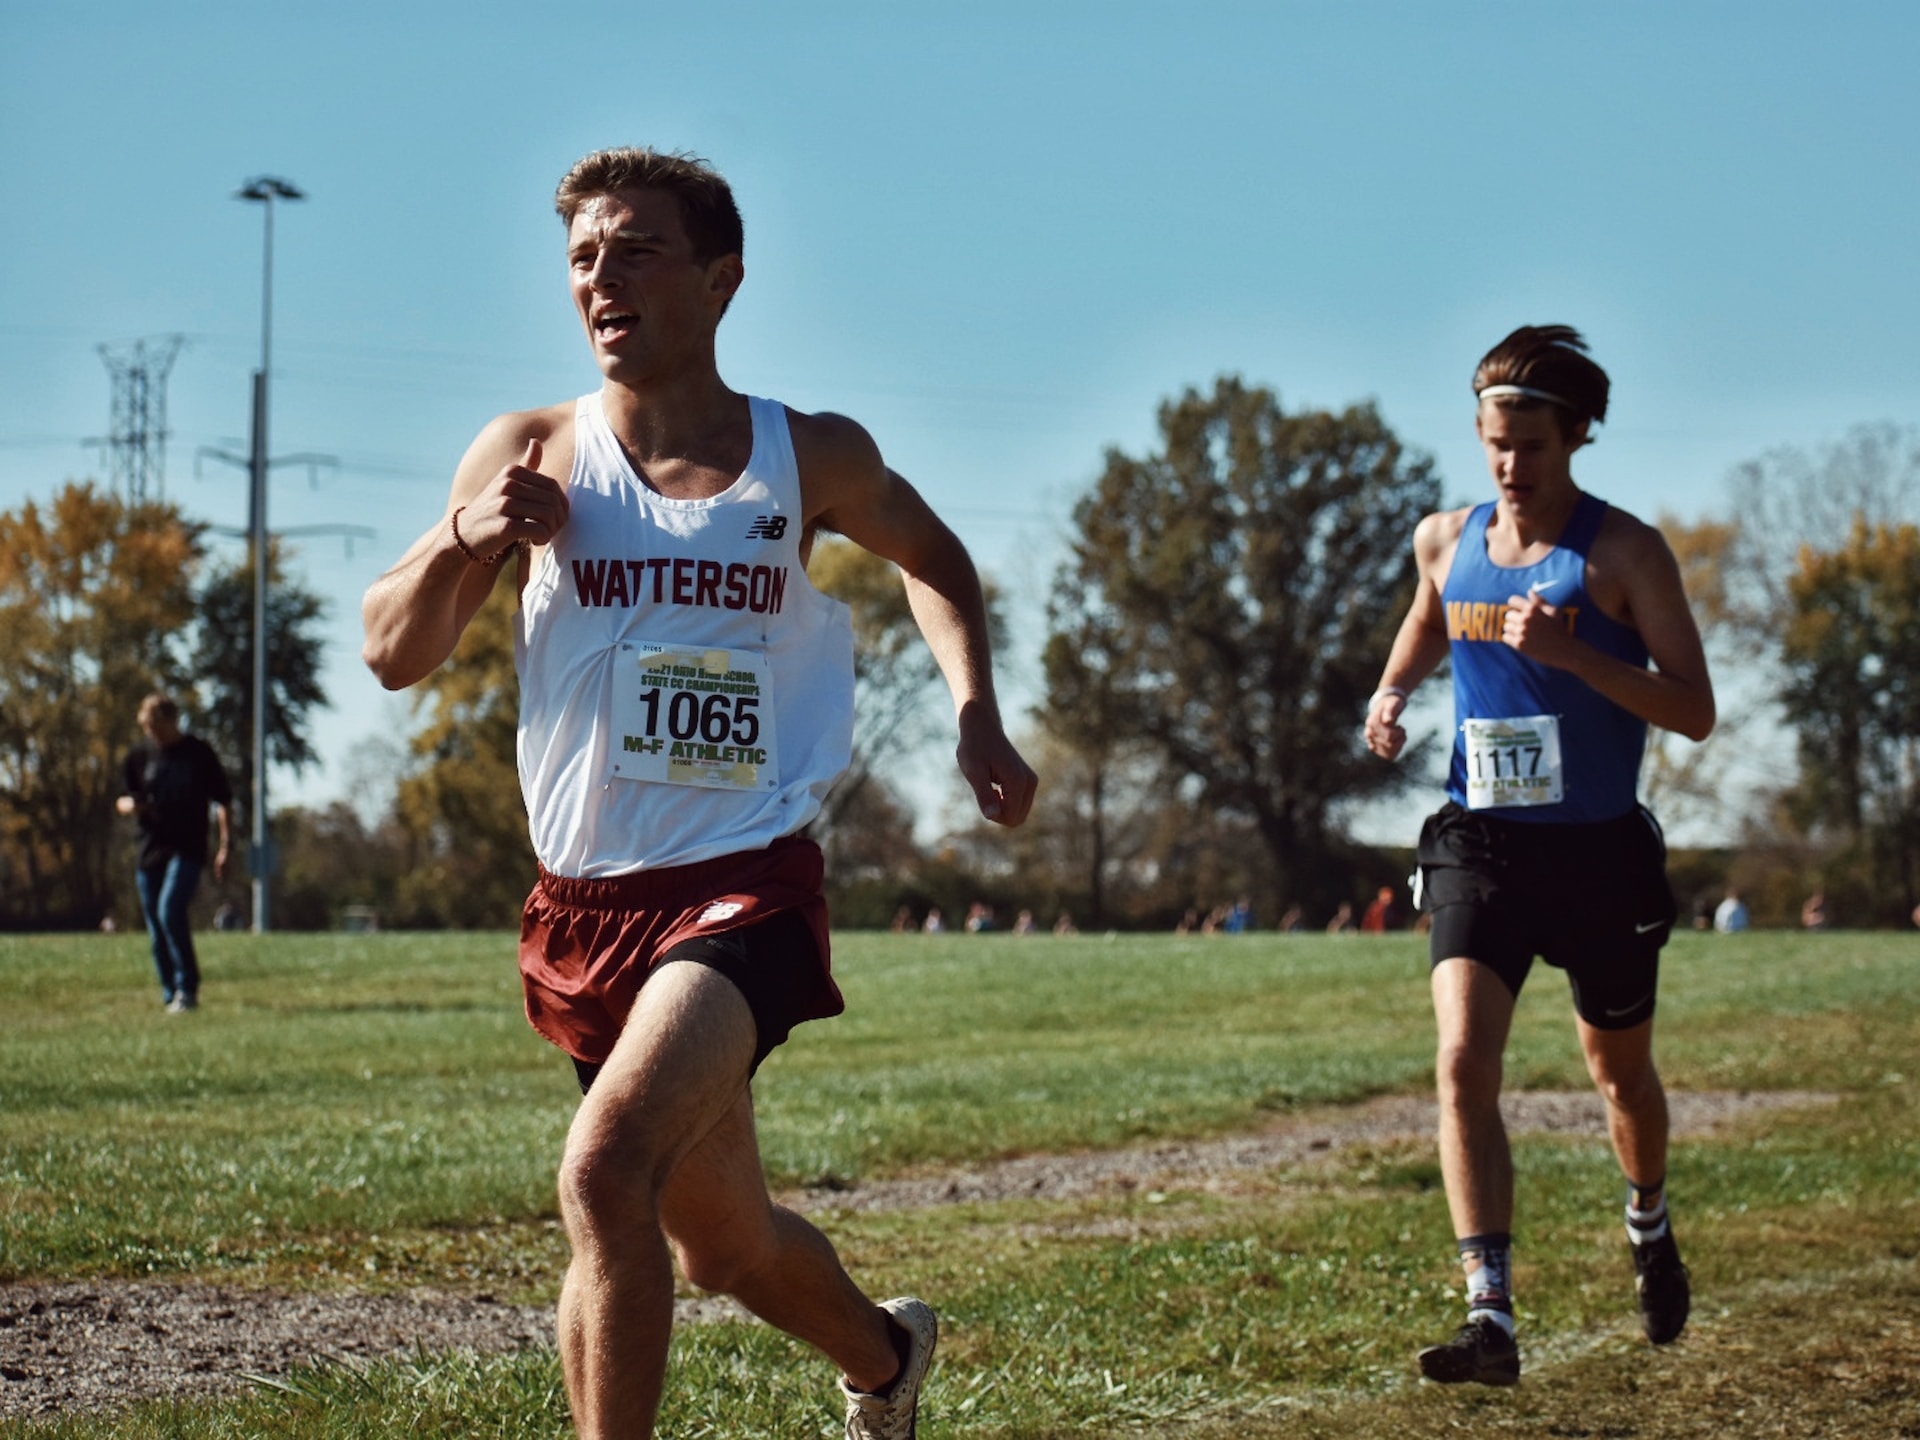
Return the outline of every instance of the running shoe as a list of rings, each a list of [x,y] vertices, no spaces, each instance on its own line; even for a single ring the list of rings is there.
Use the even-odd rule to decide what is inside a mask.
[[[1499,1386],[1516,1385],[1520,1377],[1520,1360],[1515,1339],[1495,1320],[1481,1315],[1462,1325],[1452,1341],[1423,1349],[1417,1357],[1424,1377],[1443,1384],[1472,1383]]]
[[[881,1307],[910,1335],[911,1345],[902,1372],[884,1395],[853,1390],[844,1379],[839,1383],[846,1403],[846,1440],[915,1440],[919,1392],[928,1371],[937,1341],[938,1324],[935,1312],[920,1299],[903,1297],[882,1302]]]
[[[1636,1286],[1644,1330],[1650,1342],[1657,1345],[1670,1343],[1683,1332],[1690,1313],[1690,1280],[1688,1268],[1682,1263],[1671,1227],[1657,1239],[1631,1245],[1636,1275]]]

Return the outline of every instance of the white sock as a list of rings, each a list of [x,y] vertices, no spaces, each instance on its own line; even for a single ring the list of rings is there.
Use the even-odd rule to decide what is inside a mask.
[[[1626,1228],[1630,1242],[1636,1245],[1645,1244],[1660,1239],[1669,1233],[1670,1227],[1664,1194],[1658,1204],[1651,1210],[1644,1211],[1636,1209],[1629,1203],[1625,1211]]]

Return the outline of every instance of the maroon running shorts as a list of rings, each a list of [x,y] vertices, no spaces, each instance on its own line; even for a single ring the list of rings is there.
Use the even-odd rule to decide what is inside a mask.
[[[759,1031],[755,1066],[799,1023],[842,1013],[844,1001],[830,974],[827,910],[821,890],[825,866],[818,845],[789,836],[760,851],[738,853],[669,868],[600,879],[563,878],[542,870],[524,909],[519,955],[528,1019],[536,1031],[585,1065],[596,1066],[607,1060],[646,979],[678,947],[688,947],[678,958],[699,961],[727,975],[747,999]],[[794,929],[797,942],[776,947],[698,945],[708,937],[730,935],[779,919],[771,930]]]

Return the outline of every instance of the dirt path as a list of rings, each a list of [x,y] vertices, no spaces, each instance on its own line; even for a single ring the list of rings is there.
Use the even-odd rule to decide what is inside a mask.
[[[320,1356],[361,1358],[458,1349],[497,1353],[551,1342],[552,1318],[548,1308],[504,1305],[489,1296],[422,1290],[399,1295],[292,1294],[196,1284],[109,1282],[0,1286],[0,1417],[107,1408],[152,1396],[201,1394],[243,1388],[251,1375],[274,1375]],[[1123,1151],[1034,1156],[832,1190],[800,1191],[781,1198],[805,1211],[885,1211],[1026,1198],[1067,1198],[1152,1185],[1233,1184],[1238,1177],[1327,1158],[1352,1146],[1432,1136],[1435,1110],[1430,1098],[1389,1098],[1280,1118],[1264,1131],[1212,1140],[1165,1142]],[[1704,1092],[1670,1096],[1675,1135],[1699,1135],[1758,1111],[1832,1105],[1838,1097],[1822,1094]],[[1532,1092],[1505,1096],[1503,1110],[1513,1133],[1605,1134],[1603,1108],[1592,1093]],[[738,1313],[725,1301],[681,1301],[679,1315],[686,1323],[723,1319]]]

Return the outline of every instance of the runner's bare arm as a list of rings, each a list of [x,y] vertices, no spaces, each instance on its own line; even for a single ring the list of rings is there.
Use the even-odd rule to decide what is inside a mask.
[[[1414,598],[1400,627],[1367,714],[1364,731],[1368,748],[1383,759],[1397,759],[1404,749],[1408,735],[1399,722],[1413,691],[1434,671],[1449,652],[1441,594],[1467,511],[1428,514],[1415,529],[1414,546],[1418,575]]]
[[[497,417],[473,442],[456,471],[446,512],[367,593],[363,603],[364,660],[385,687],[399,690],[427,676],[450,656],[471,619],[490,594],[501,572],[512,568],[511,558],[496,564],[475,563],[455,542],[452,524],[457,510],[459,539],[482,560],[501,554],[524,540],[543,545],[567,522],[568,502],[563,484],[540,471],[548,449],[556,438],[568,445],[572,436],[563,428],[563,407]]]
[[[1603,534],[1591,566],[1619,589],[1623,621],[1637,630],[1648,649],[1653,668],[1638,667],[1609,656],[1575,637],[1557,618],[1559,611],[1535,595],[1512,597],[1505,623],[1504,641],[1533,660],[1568,671],[1635,716],[1696,741],[1704,740],[1715,726],[1716,706],[1706,658],[1675,558],[1657,529],[1621,514],[1617,528]]]
[[[871,437],[854,422],[835,415],[794,416],[794,433],[806,495],[807,522],[831,529],[901,568],[912,611],[951,691],[959,721],[958,763],[986,818],[1011,827],[1023,823],[1031,808],[1038,780],[1005,733],[994,690],[985,601],[976,569],[960,540],[937,516],[909,482],[886,467]]]

